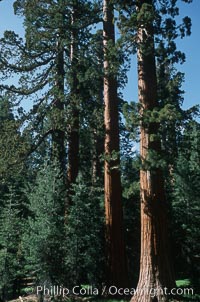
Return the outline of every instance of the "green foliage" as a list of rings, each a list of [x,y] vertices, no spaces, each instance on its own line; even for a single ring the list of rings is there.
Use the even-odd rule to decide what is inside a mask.
[[[185,287],[191,285],[191,283],[189,279],[186,279],[182,280],[176,280],[176,283],[177,287],[183,287],[184,286]]]
[[[72,203],[67,216],[67,251],[65,260],[65,264],[67,269],[67,282],[71,285],[84,284],[99,285],[103,281],[104,253],[104,214],[102,202],[103,202],[101,189],[87,186],[79,179],[78,182],[74,186],[74,194],[72,197]]]
[[[20,211],[20,197],[17,192],[13,187],[10,187],[7,193],[1,195],[0,202],[0,295],[1,299],[5,300],[15,295],[18,288],[17,281],[22,274],[21,244],[22,225],[22,221],[20,221],[21,214]]]
[[[127,131],[129,134],[129,138],[134,141],[137,141],[139,133],[139,132],[140,115],[139,114],[140,106],[138,103],[132,102],[129,103],[125,101],[122,107],[123,116],[125,120],[125,127]]]
[[[125,238],[127,258],[128,270],[128,277],[134,287],[135,286],[138,278],[139,270],[140,246],[140,190],[139,177],[140,161],[138,156],[133,157],[129,155],[123,158],[121,162],[122,179],[123,195],[123,204],[124,224]]]
[[[200,191],[199,187],[200,177],[200,170],[199,166],[200,158],[200,128],[198,122],[191,122],[184,131],[182,144],[174,171],[174,189],[172,209],[174,218],[174,238],[176,250],[176,268],[180,276],[190,274],[194,284],[198,289],[199,281],[199,269],[197,264],[199,257],[199,233],[198,224],[200,212],[199,204],[200,202]]]
[[[185,62],[185,55],[176,48],[175,38],[190,35],[191,20],[186,16],[179,25],[176,21],[179,11],[177,0],[152,1],[155,5],[144,4],[138,15],[135,1],[129,0],[124,1],[114,0],[114,4],[119,13],[118,20],[118,27],[122,35],[114,45],[109,40],[107,58],[111,64],[107,74],[117,78],[118,87],[123,87],[127,80],[126,73],[129,67],[129,53],[135,54],[137,44],[137,29],[139,23],[148,24],[154,23],[158,85],[157,90],[158,99],[157,107],[152,110],[143,110],[139,104],[120,101],[119,108],[122,112],[120,133],[121,137],[121,147],[120,154],[115,152],[109,157],[103,156],[104,127],[103,122],[103,35],[102,30],[91,31],[91,26],[100,21],[102,16],[99,12],[101,1],[70,0],[58,1],[40,1],[16,0],[14,3],[15,13],[24,18],[25,39],[20,38],[15,32],[6,31],[0,42],[1,89],[8,91],[0,100],[0,286],[0,295],[4,300],[19,292],[19,279],[25,276],[37,275],[37,282],[70,286],[82,284],[100,285],[105,279],[103,183],[103,159],[116,162],[121,155],[121,172],[123,192],[124,225],[129,275],[131,282],[136,283],[139,268],[140,224],[139,205],[140,199],[139,172],[141,165],[137,150],[140,123],[147,125],[160,124],[159,132],[150,134],[150,145],[161,139],[161,153],[150,150],[143,168],[151,170],[161,168],[165,171],[165,176],[168,200],[171,204],[170,213],[173,219],[173,234],[176,275],[191,277],[194,286],[198,287],[199,233],[198,227],[199,219],[200,174],[199,165],[199,124],[193,121],[199,109],[195,107],[182,111],[183,93],[181,86],[185,76],[176,70],[173,64]],[[65,143],[74,120],[72,113],[74,106],[79,112],[80,134],[79,163],[79,178],[74,186],[71,205],[66,209],[66,185],[62,177],[57,163],[51,163],[52,133],[54,129],[65,131]],[[33,101],[33,106],[28,114],[19,105],[21,100]],[[72,63],[70,49],[72,42],[72,32],[75,33],[76,56]],[[58,57],[63,54],[63,67],[58,71]],[[17,84],[7,85],[14,75]],[[75,8],[77,15],[72,23],[72,13]],[[54,106],[59,98],[62,109]],[[64,82],[63,90],[59,88],[57,82]],[[24,195],[23,190],[26,183],[30,184]],[[15,118],[13,113],[18,111],[19,116]],[[144,54],[148,55],[148,49],[144,49]],[[178,286],[187,284],[178,282]],[[67,161],[64,154],[63,163]],[[77,80],[74,85],[74,74]]]
[[[59,284],[59,282],[63,281],[64,267],[65,240],[64,223],[64,216],[65,212],[64,207],[65,198],[62,178],[57,163],[49,164],[46,163],[40,170],[37,175],[35,183],[26,193],[27,195],[30,214],[26,224],[26,231],[23,237],[23,245],[26,261],[27,273],[34,271],[39,281],[42,282],[47,281],[54,284]]]
[[[4,96],[5,97],[0,97],[0,176],[2,180],[6,178],[6,175],[11,175],[19,169],[23,167],[23,164],[20,163],[20,158],[22,154],[26,148],[26,144],[21,135],[19,129],[20,125],[19,121],[15,119],[12,110],[12,105],[8,98]],[[15,168],[17,164],[17,169]]]
[[[42,1],[38,0],[33,2],[16,0],[14,4],[15,13],[24,19],[25,39],[19,37],[15,32],[7,31],[5,32],[0,44],[1,57],[0,61],[1,71],[1,88],[5,89],[13,98],[13,102],[18,106],[22,99],[27,100],[32,108],[29,113],[23,115],[24,122],[22,126],[24,132],[34,136],[34,143],[29,148],[30,152],[38,147],[44,141],[46,145],[46,149],[54,149],[54,145],[59,145],[63,158],[64,148],[64,138],[56,140],[54,133],[58,133],[59,131],[68,132],[70,124],[73,124],[70,109],[75,98],[75,109],[79,109],[80,103],[88,98],[88,94],[84,93],[86,84],[89,91],[86,76],[85,76],[87,70],[87,77],[89,72],[96,73],[90,61],[91,55],[88,50],[91,46],[93,36],[89,25],[94,24],[100,20],[99,14],[96,13],[99,9],[98,1],[85,1],[81,0],[77,1],[66,0],[62,1]],[[10,86],[6,80],[13,76],[16,80],[16,84]],[[76,54],[72,60],[71,53],[72,39]],[[51,145],[51,139],[57,142]],[[74,74],[77,81],[74,83]],[[97,62],[92,58],[92,63]],[[71,37],[74,35],[75,39]]]

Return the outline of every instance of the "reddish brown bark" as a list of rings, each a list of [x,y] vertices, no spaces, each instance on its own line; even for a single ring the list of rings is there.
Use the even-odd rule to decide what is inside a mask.
[[[92,161],[92,182],[94,186],[96,184],[98,180],[102,179],[103,175],[103,171],[101,161],[101,156],[103,155],[104,151],[104,142],[103,137],[99,134],[97,129],[94,129],[93,132],[93,143],[94,145]]]
[[[102,125],[101,125],[103,121],[103,112],[100,110],[94,112],[94,121],[92,135],[93,144],[92,155],[93,153],[92,160],[92,181],[93,185],[97,184],[97,181],[103,179],[103,168],[101,160],[102,156],[104,153],[104,141]],[[102,80],[99,85],[99,93],[96,100],[98,104],[99,108],[103,108],[104,104],[103,91],[103,77]]]
[[[71,187],[73,183],[75,183],[78,174],[79,158],[79,110],[75,108],[73,108],[71,112],[71,116],[72,120],[71,122],[69,135],[68,140],[68,186]]]
[[[141,245],[140,272],[139,281],[137,287],[137,292],[131,301],[134,302],[159,302],[167,301],[168,297],[165,293],[175,286],[175,283],[170,254],[168,232],[167,210],[163,174],[161,168],[152,167],[150,168],[145,168],[149,152],[152,151],[159,154],[161,150],[161,145],[158,136],[159,124],[146,121],[141,121],[140,148],[140,152],[143,166],[140,172],[141,209]],[[153,27],[151,23],[139,24],[138,35],[138,79],[139,99],[141,106],[141,117],[143,118],[147,110],[152,110],[158,105],[157,100],[157,89],[156,68],[154,52],[154,48]],[[141,10],[144,3],[152,4],[152,1],[148,1],[140,0],[138,9]]]
[[[71,69],[70,102],[70,120],[68,140],[68,169],[67,173],[68,179],[67,178],[70,195],[72,192],[72,184],[75,183],[78,174],[79,160],[79,96],[77,73],[78,72],[77,68],[78,62],[77,58],[78,52],[77,40],[78,34],[77,30],[74,25],[76,21],[77,9],[78,9],[74,4],[71,16],[72,20],[71,23],[72,27],[71,38],[71,47],[70,51]]]
[[[118,106],[117,85],[116,78],[112,75],[109,74],[110,63],[107,57],[109,49],[108,48],[108,42],[114,45],[115,41],[113,8],[109,0],[104,0],[103,4],[104,20],[104,29],[103,33],[104,43],[104,97],[105,109],[104,113],[105,133],[105,142],[104,146],[105,154],[104,179],[105,201],[106,229],[107,256],[108,264],[107,283],[120,287],[127,286],[127,274],[126,265],[125,248],[123,234],[123,227],[122,194],[120,174],[119,143],[119,119]],[[118,158],[113,158],[114,154]]]
[[[64,58],[63,49],[60,44],[59,40],[58,39],[57,46],[57,52],[56,69],[55,92],[55,99],[53,103],[53,110],[52,129],[52,157],[53,161],[55,159],[59,162],[61,170],[64,174],[65,166],[65,156],[66,158],[65,149],[65,133],[63,128],[64,126]]]

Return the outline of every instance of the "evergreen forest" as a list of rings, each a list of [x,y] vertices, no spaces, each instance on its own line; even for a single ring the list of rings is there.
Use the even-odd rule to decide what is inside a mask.
[[[0,302],[14,300],[18,302],[77,301],[128,301],[135,302],[200,301],[200,231],[199,227],[200,195],[200,113],[199,103],[184,110],[184,73],[178,69],[186,60],[186,56],[177,46],[177,41],[191,35],[192,21],[189,16],[180,14],[179,5],[192,6],[193,0],[0,0],[12,2],[14,15],[22,21],[24,34],[20,35],[16,32],[8,29],[0,37]],[[134,67],[137,71],[137,83],[132,83],[133,101],[127,101],[123,93]],[[131,66],[134,59],[137,67]],[[134,100],[135,91],[139,98]]]

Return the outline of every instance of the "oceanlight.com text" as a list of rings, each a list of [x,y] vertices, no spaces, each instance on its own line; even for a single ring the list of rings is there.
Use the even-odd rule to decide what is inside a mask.
[[[75,286],[70,289],[68,288],[56,285],[57,286],[37,286],[36,290],[36,294],[39,295],[41,294],[51,296],[59,296],[66,297],[70,295],[85,296],[97,296],[101,295],[103,296],[107,295],[112,296],[118,295],[119,296],[133,296],[136,294],[143,295],[141,294],[148,295],[149,295],[153,297],[159,295],[163,295],[168,296],[166,295],[175,296],[190,295],[194,295],[194,291],[193,288],[173,288],[169,290],[169,289],[165,287],[163,288],[156,288],[158,289],[150,288],[135,289],[133,288],[118,288],[115,286],[108,286],[110,287],[105,286],[101,289],[91,286],[83,287],[79,286]]]

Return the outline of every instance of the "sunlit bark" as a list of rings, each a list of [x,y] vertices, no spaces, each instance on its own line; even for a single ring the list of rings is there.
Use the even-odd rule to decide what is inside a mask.
[[[162,302],[167,300],[166,290],[170,291],[171,288],[175,286],[174,276],[170,256],[168,232],[167,207],[162,169],[158,167],[151,167],[147,166],[147,162],[150,152],[154,152],[154,154],[160,154],[161,150],[161,144],[158,136],[159,124],[155,122],[144,121],[147,110],[151,111],[158,106],[157,99],[157,88],[156,69],[154,49],[154,38],[152,22],[151,21],[144,24],[140,23],[138,30],[138,79],[139,99],[141,106],[141,117],[142,119],[140,131],[140,151],[142,163],[142,167],[140,173],[141,211],[141,247],[140,270],[139,282],[138,282],[136,295],[132,298],[132,302]],[[152,1],[146,1],[139,1],[138,14],[144,8],[144,4],[152,5]]]
[[[110,63],[108,57],[109,48],[108,43],[112,43],[114,46],[115,40],[113,8],[109,0],[104,0],[103,4],[104,20],[104,29],[103,33],[104,43],[104,97],[105,109],[104,113],[105,133],[105,164],[104,168],[105,196],[106,226],[107,259],[108,261],[107,265],[108,269],[107,275],[108,279],[107,282],[110,284],[121,287],[127,285],[127,279],[126,262],[124,241],[123,234],[123,227],[122,194],[120,174],[119,141],[119,118],[118,107],[117,84],[115,76],[109,74]]]

